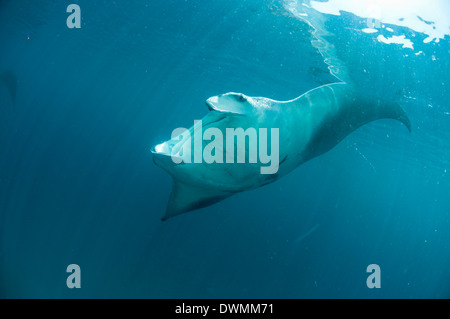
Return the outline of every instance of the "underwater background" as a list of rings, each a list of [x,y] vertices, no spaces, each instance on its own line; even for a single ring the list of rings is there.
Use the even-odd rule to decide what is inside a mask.
[[[449,102],[450,4],[446,1],[401,1],[390,5],[382,1],[349,1],[179,0],[51,1],[1,0],[0,9],[0,298],[450,298],[450,106]],[[152,162],[151,147],[168,139],[173,129],[190,126],[207,113],[206,98],[230,91],[288,101],[320,85],[342,80],[354,84],[360,91],[400,103],[412,122],[412,133],[395,120],[378,120],[355,131],[331,151],[310,161],[275,183],[233,196],[217,204],[161,222],[172,186],[172,178]],[[68,29],[66,7],[73,2],[81,7],[81,29]],[[68,264],[78,264],[81,269],[81,289],[69,289],[66,284]],[[366,267],[375,263],[381,268],[381,288],[368,289]]]

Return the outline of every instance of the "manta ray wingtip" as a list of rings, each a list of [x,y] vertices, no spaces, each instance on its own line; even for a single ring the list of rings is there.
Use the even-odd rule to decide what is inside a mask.
[[[413,133],[412,132],[411,122],[406,112],[400,107],[401,113],[399,117],[396,119],[403,123],[406,127],[408,129],[409,133]]]

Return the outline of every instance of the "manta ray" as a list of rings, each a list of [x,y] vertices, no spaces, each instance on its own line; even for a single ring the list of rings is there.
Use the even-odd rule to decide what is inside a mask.
[[[257,188],[270,183],[289,173],[302,164],[329,151],[356,129],[370,122],[381,119],[392,119],[400,121],[411,131],[410,121],[404,110],[396,103],[359,94],[347,83],[332,83],[315,88],[290,101],[278,101],[263,97],[250,97],[240,93],[228,93],[212,97],[206,101],[209,111],[201,121],[201,127],[196,122],[189,130],[185,130],[180,134],[173,134],[171,139],[152,148],[154,162],[169,173],[173,178],[173,187],[163,220],[216,203],[236,193]],[[190,153],[198,153],[191,144],[197,138],[197,148],[204,152],[208,146],[214,156],[223,152],[225,157],[230,154],[239,154],[251,157],[251,143],[229,144],[218,141],[214,146],[214,153],[206,141],[198,142],[199,129],[214,128],[216,133],[215,140],[221,135],[225,136],[229,129],[277,129],[277,136],[272,133],[271,137],[277,137],[278,141],[266,147],[266,152],[276,153],[279,160],[271,174],[262,174],[261,167],[266,163],[259,159],[251,161],[226,162],[217,157],[217,161],[185,160]],[[208,136],[207,140],[215,141],[212,136]]]

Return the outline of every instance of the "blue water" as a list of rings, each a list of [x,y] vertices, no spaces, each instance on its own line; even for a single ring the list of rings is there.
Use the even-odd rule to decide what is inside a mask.
[[[207,111],[204,101],[211,96],[232,91],[287,101],[317,86],[336,81],[316,44],[311,26],[289,13],[281,1],[242,0],[42,1],[7,1],[0,2],[0,71],[15,75],[17,87],[15,96],[7,79],[0,83],[0,298],[407,298],[450,298],[450,172],[449,37],[425,45],[421,40],[426,37],[417,32],[414,51],[395,44],[379,43],[374,35],[357,32],[353,27],[362,21],[350,13],[326,17],[323,27],[335,32],[322,40],[333,46],[335,67],[363,91],[400,102],[412,121],[412,134],[396,121],[382,120],[366,125],[350,135],[333,150],[305,164],[272,185],[235,195],[218,204],[161,222],[173,183],[169,175],[153,163],[150,148],[169,138],[173,128],[192,126],[194,119],[201,119]],[[66,27],[67,7],[72,2],[81,6],[82,29],[71,29]],[[81,289],[69,289],[66,284],[68,264],[78,264],[81,269]],[[381,288],[368,289],[366,267],[377,263],[381,270]]]

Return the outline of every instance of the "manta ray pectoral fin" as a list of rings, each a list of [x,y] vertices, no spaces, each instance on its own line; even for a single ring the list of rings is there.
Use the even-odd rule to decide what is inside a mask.
[[[167,206],[166,213],[162,220],[163,221],[175,216],[194,210],[209,206],[218,202],[228,197],[233,194],[227,192],[219,191],[187,185],[178,181],[174,177],[174,182],[169,201]]]
[[[360,127],[374,121],[382,119],[393,119],[399,121],[405,125],[411,133],[411,123],[406,113],[398,103],[356,92],[351,86],[340,83],[336,83],[319,87],[308,92],[298,98],[296,103],[307,109],[308,107],[316,112],[315,124],[310,138],[303,150],[301,155],[304,162],[327,152],[337,145],[350,134]],[[314,112],[312,118],[314,121]]]
[[[400,105],[397,105],[396,107],[397,113],[395,117],[393,118],[401,122],[406,126],[410,133],[412,132],[411,123],[409,118],[406,113]]]
[[[367,102],[368,108],[363,112],[366,113],[367,119],[366,117],[365,122],[369,122],[380,119],[393,119],[399,121],[404,124],[411,134],[412,129],[410,120],[407,114],[404,110],[398,103],[392,102],[388,102],[384,100],[378,100],[371,104]]]

